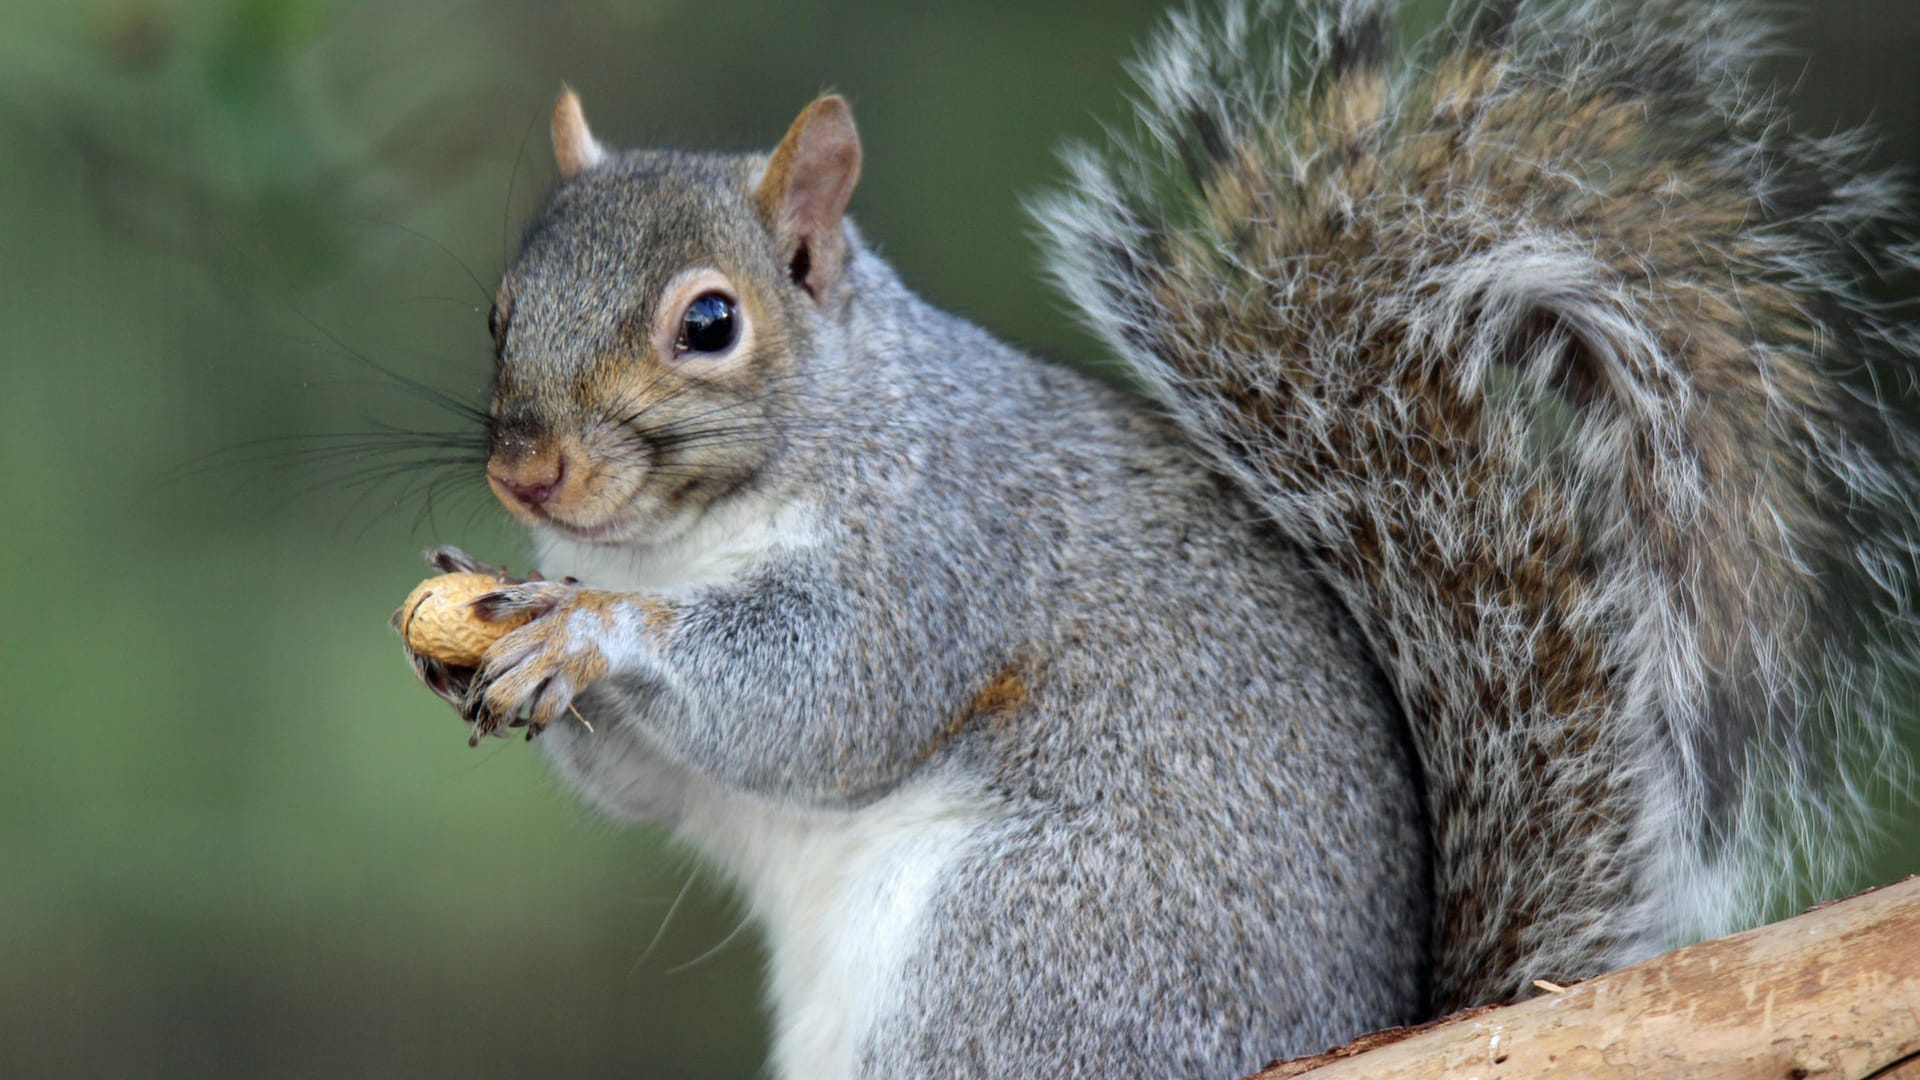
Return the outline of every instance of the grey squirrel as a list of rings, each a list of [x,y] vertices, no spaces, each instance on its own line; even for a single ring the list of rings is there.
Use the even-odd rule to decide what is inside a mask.
[[[484,617],[533,614],[469,672],[413,656],[419,675],[483,734],[524,725],[588,801],[619,819],[664,823],[735,879],[768,938],[774,1072],[785,1077],[1125,1075],[1227,1077],[1375,1029],[1584,977],[1759,916],[1791,868],[1844,869],[1865,767],[1891,760],[1894,704],[1911,673],[1915,440],[1872,389],[1917,356],[1909,326],[1865,295],[1862,252],[1904,271],[1912,255],[1875,239],[1899,198],[1847,139],[1797,136],[1748,73],[1765,27],[1737,4],[1459,3],[1440,29],[1400,43],[1385,1],[1326,2],[1172,16],[1144,56],[1138,134],[1070,155],[1072,184],[1037,210],[1063,292],[1152,396],[1151,404],[1030,358],[913,296],[845,218],[863,153],[846,102],[830,95],[808,105],[771,155],[606,150],[568,92],[552,117],[561,182],[498,290],[489,482],[533,534],[545,579],[509,585],[476,603]],[[456,549],[438,550],[442,570],[480,568]]]

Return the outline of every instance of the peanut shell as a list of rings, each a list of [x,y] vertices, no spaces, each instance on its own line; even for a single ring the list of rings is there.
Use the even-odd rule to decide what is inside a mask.
[[[484,620],[469,606],[474,599],[516,582],[510,578],[488,573],[456,572],[426,579],[411,592],[394,619],[408,647],[416,653],[454,667],[477,667],[487,648],[508,632],[531,621],[532,613],[516,613],[495,621]]]

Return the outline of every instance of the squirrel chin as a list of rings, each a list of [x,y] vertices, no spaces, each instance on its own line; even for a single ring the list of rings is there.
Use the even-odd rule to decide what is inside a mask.
[[[636,498],[630,497],[591,523],[581,523],[567,519],[539,506],[517,505],[501,500],[513,517],[527,527],[552,533],[570,540],[603,545],[626,545],[636,543],[643,537],[652,538],[665,531],[677,531],[671,522],[664,523],[651,520],[656,515],[636,511]]]
[[[609,519],[597,525],[587,526],[573,524],[547,515],[538,527],[553,532],[570,540],[612,546],[616,546],[633,542],[635,530],[633,523],[617,517]]]

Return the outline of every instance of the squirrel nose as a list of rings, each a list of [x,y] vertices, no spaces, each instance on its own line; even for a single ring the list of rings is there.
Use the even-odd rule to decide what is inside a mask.
[[[538,507],[549,501],[559,489],[565,475],[567,463],[563,454],[538,455],[511,462],[494,459],[489,462],[488,476],[497,486],[525,505]]]

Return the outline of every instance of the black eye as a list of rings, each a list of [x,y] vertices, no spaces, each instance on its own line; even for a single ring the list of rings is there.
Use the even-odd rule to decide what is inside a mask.
[[[695,298],[685,311],[677,343],[677,353],[714,353],[723,351],[732,345],[738,337],[738,321],[733,301],[720,292],[710,292]]]

